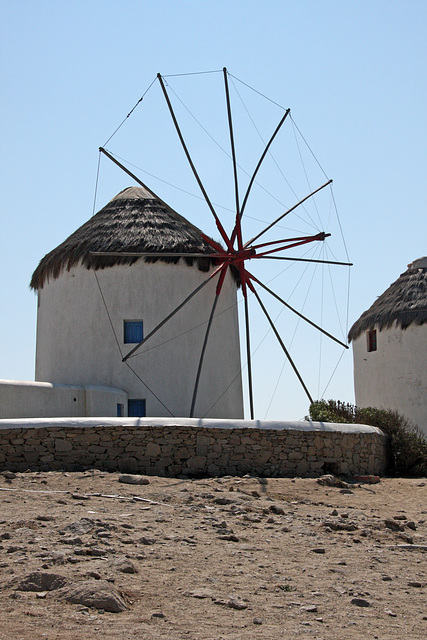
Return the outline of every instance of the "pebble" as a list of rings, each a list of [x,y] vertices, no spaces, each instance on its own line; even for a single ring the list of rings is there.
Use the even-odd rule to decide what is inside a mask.
[[[302,606],[301,609],[303,611],[312,613],[316,613],[318,610],[316,605],[305,605],[307,606]]]
[[[322,522],[322,525],[334,531],[354,531],[358,529],[358,524],[351,522],[345,522],[334,520],[327,520]]]
[[[204,588],[193,591],[183,594],[185,595],[196,598],[197,599],[201,599],[214,598],[214,596],[213,592],[209,589],[202,589]]]
[[[223,497],[219,497],[214,499],[214,503],[220,505],[227,505],[233,503],[233,500],[228,498]]]
[[[115,564],[116,569],[121,572],[124,573],[130,574],[134,574],[138,573],[138,569],[134,563],[130,560],[126,558],[119,561]]]
[[[317,483],[324,486],[336,487],[340,487],[349,486],[344,482],[338,478],[331,474],[327,474],[317,479]]]
[[[386,518],[384,522],[385,526],[390,529],[394,531],[404,531],[404,526],[400,524],[395,520],[390,518]]]
[[[59,541],[63,544],[74,545],[81,545],[83,544],[83,540],[79,537],[74,537],[70,538],[64,538]]]
[[[7,471],[2,471],[2,474],[5,479],[10,480],[17,478],[16,473],[6,470]]]
[[[100,580],[101,578],[101,576],[98,572],[94,571],[88,571],[86,575],[87,575],[88,578],[93,578],[97,580]]]
[[[242,600],[238,598],[232,598],[228,600],[227,605],[230,608],[238,610],[243,610],[247,608],[248,604]]]
[[[271,506],[270,504],[269,511],[277,515],[281,515],[285,514],[285,512],[283,508],[278,506],[274,504],[272,504]]]
[[[389,609],[387,609],[386,608],[385,613],[392,617],[396,617],[397,615],[396,613]]]
[[[351,603],[359,607],[369,607],[371,606],[370,602],[365,599],[354,597],[356,598],[352,598]]]
[[[69,579],[64,576],[58,574],[41,572],[32,572],[22,579],[18,585],[16,590],[28,592],[40,592],[51,591],[62,588],[70,582]]]
[[[239,538],[236,535],[232,534],[225,534],[227,535],[222,535],[218,536],[219,539],[228,541],[239,542]]]
[[[399,533],[399,538],[409,544],[413,544],[413,537],[403,532],[401,533]]]
[[[150,482],[148,478],[144,476],[136,475],[132,475],[124,474],[126,475],[121,475],[118,480],[123,483],[135,485],[146,485],[150,484]]]
[[[94,521],[88,518],[83,518],[66,526],[62,531],[64,534],[68,532],[79,535],[91,532],[94,527]]]
[[[319,554],[325,554],[326,552],[325,548],[318,547],[320,548],[313,548],[310,550],[314,553]]]
[[[80,556],[101,557],[105,556],[107,552],[105,549],[103,550],[95,548],[78,548],[74,550],[74,554]]]

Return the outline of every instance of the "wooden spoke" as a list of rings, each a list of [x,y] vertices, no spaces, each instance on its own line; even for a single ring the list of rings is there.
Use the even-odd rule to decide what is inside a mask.
[[[122,361],[125,362],[145,343],[163,326],[203,288],[203,287],[207,285],[214,276],[222,269],[222,265],[218,267],[199,285],[165,318],[139,343],[124,357]]]
[[[263,230],[255,236],[244,245],[245,247],[250,245],[274,226],[286,216],[293,211],[311,197],[334,181],[330,180],[312,192],[280,216]]]
[[[212,213],[216,222],[218,228],[224,241],[228,244],[229,240],[226,234],[211,202],[200,178],[193,162],[182,134],[166,89],[163,79],[160,73],[157,76],[159,81],[172,119],[183,149],[193,173],[196,180],[208,206]]]
[[[107,157],[113,162],[127,174],[141,186],[149,192],[153,197],[161,202],[165,206],[174,213],[179,214],[175,211],[154,192],[143,182],[134,174],[102,147],[99,147],[99,151]]]
[[[90,255],[96,257],[115,257],[134,258],[147,257],[160,259],[165,257],[170,258],[223,258],[225,254],[211,253],[197,253],[175,252],[118,252],[113,251],[109,252],[90,252]]]
[[[251,274],[249,274],[250,278],[258,284],[264,289],[268,292],[285,306],[302,319],[309,324],[325,335],[345,348],[348,349],[349,347],[344,343],[322,328],[318,325],[313,322],[308,318],[299,312],[285,301],[257,278]]]
[[[235,148],[232,119],[228,80],[227,74],[227,70],[224,66],[223,71],[225,88],[228,120],[230,141],[231,148],[232,154],[233,170],[234,178],[235,194],[236,214],[236,221],[240,214],[239,196],[238,185],[237,166]]]
[[[280,256],[273,256],[267,255],[269,256],[261,256],[267,259],[280,260],[284,260],[296,262],[302,262],[326,264],[346,266],[353,266],[353,263],[336,261],[324,260],[319,259],[297,258],[288,257]],[[256,258],[260,256],[256,255],[253,257]]]

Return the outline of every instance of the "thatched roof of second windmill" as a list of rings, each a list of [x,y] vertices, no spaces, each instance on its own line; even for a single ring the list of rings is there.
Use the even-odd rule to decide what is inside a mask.
[[[390,328],[394,325],[405,329],[412,324],[421,325],[427,322],[427,256],[410,263],[407,270],[381,295],[377,299],[369,309],[363,313],[359,319],[353,324],[348,336],[349,341],[355,340],[363,332],[376,327],[380,329]]]
[[[120,256],[109,257],[93,256],[90,252],[152,252],[159,253],[159,260],[170,262],[178,262],[180,258],[162,257],[162,252],[185,253],[213,253],[213,249],[203,238],[200,230],[141,187],[129,187],[118,194],[104,207],[63,242],[42,259],[33,274],[30,286],[34,289],[41,289],[46,281],[57,278],[64,269],[68,270],[79,264],[97,269],[113,266],[117,264],[131,264],[139,258]],[[214,262],[212,258],[185,258],[186,264],[191,265],[195,262],[200,270],[207,272]],[[158,258],[143,258],[147,261],[154,261]]]

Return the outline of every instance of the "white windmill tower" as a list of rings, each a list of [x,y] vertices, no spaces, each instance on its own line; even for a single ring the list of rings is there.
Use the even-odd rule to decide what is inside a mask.
[[[184,416],[194,415],[221,418],[243,418],[243,407],[236,299],[237,283],[230,270],[224,280],[220,297],[215,297],[214,261],[205,256],[213,251],[204,238],[202,232],[143,187],[130,187],[120,193],[60,245],[44,257],[33,274],[31,285],[38,293],[36,380],[71,385],[101,385],[121,389],[127,392],[129,407],[123,407],[123,415]],[[199,286],[199,291],[175,315],[174,322],[161,327],[146,348],[135,348],[175,309]],[[209,340],[205,340],[211,314],[215,313],[215,321],[209,329]],[[130,252],[151,253],[145,258],[130,256]],[[94,256],[93,252],[116,253],[109,256]],[[212,312],[213,296],[218,302]],[[185,257],[186,252],[200,257]]]

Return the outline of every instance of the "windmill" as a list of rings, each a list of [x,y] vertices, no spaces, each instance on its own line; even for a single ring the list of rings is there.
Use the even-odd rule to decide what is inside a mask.
[[[241,190],[241,184],[230,93],[230,78],[235,78],[224,68],[222,72],[227,120],[228,137],[232,169],[232,180],[234,196],[234,210],[230,227],[221,221],[217,206],[210,197],[186,141],[170,96],[170,87],[167,76],[158,75],[149,88],[157,81],[183,154],[215,225],[218,241],[203,233],[203,239],[210,247],[209,258],[216,265],[210,274],[158,323],[143,339],[125,353],[122,360],[126,364],[139,353],[161,329],[175,317],[203,288],[214,280],[216,284],[199,359],[191,400],[190,418],[195,415],[200,377],[202,373],[209,338],[227,272],[232,271],[238,278],[241,287],[244,323],[244,349],[246,358],[248,401],[251,420],[255,417],[251,332],[251,316],[249,298],[253,298],[266,321],[271,332],[310,402],[313,397],[265,302],[261,298],[260,291],[265,292],[272,299],[316,332],[344,349],[348,348],[346,343],[293,305],[262,280],[255,272],[260,264],[271,260],[331,267],[352,266],[348,260],[321,257],[295,256],[295,251],[304,248],[324,245],[331,234],[323,228],[313,233],[294,233],[286,236],[282,229],[289,216],[304,208],[320,194],[330,189],[332,180],[327,179],[270,220],[248,236],[245,223],[252,193],[275,141],[287,121],[291,120],[290,109],[283,109],[278,123],[266,142],[246,182],[245,189]],[[99,149],[100,155],[105,156],[160,202],[165,202],[114,154],[105,148],[106,144]],[[141,258],[148,260],[158,258],[158,253],[146,251],[133,253],[93,252],[94,258],[106,257]],[[174,252],[173,258],[199,259],[206,257],[206,253]],[[147,91],[109,139],[107,144],[126,121],[146,95]]]

